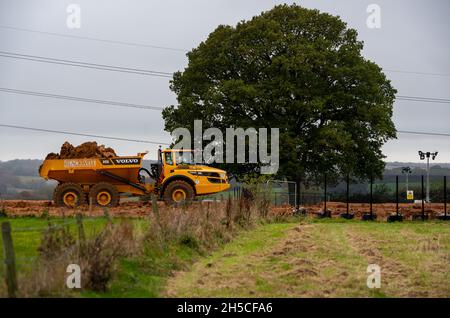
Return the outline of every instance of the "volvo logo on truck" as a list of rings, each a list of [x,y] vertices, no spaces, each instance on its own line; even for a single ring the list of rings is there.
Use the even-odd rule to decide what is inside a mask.
[[[112,159],[114,163],[114,164],[119,165],[131,165],[140,164],[140,158],[114,158],[116,159]]]

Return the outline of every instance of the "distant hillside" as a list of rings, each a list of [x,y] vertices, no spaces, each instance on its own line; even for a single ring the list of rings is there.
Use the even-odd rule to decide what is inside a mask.
[[[399,168],[403,167],[408,166],[412,168],[415,167],[420,168],[420,167],[424,168],[426,165],[426,161],[421,161],[423,162],[387,162],[386,165],[386,169],[391,170],[389,169]],[[450,163],[439,163],[431,162],[430,165],[431,167],[435,166],[439,166],[443,168],[449,168],[450,170]]]
[[[18,159],[4,162],[0,161],[0,171],[8,171],[11,175],[16,176],[38,176],[38,167],[42,164],[42,160],[37,159],[33,159],[23,160]]]
[[[406,164],[399,167],[396,167],[386,168],[385,175],[402,175],[402,167],[408,166],[411,167],[412,172],[411,175],[414,176],[425,175],[426,173],[426,167],[422,166],[414,166]],[[438,164],[430,166],[430,175],[433,176],[440,176],[449,175],[450,173],[450,166],[449,166],[445,164]]]
[[[17,160],[0,162],[0,196],[4,199],[51,199],[56,182],[43,180],[38,174],[38,170],[43,160]]]

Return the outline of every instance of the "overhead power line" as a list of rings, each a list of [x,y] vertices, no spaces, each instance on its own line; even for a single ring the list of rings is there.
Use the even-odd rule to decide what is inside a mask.
[[[114,66],[101,64],[91,63],[69,60],[59,59],[40,56],[21,54],[10,52],[0,51],[0,56],[8,58],[27,60],[31,61],[47,63],[79,67],[109,71],[137,74],[141,75],[156,76],[161,77],[172,78],[172,73],[142,69],[138,69],[125,67]]]
[[[36,131],[52,133],[70,135],[89,137],[105,139],[124,141],[131,142],[143,143],[161,145],[170,145],[169,143],[159,142],[156,141],[142,140],[125,138],[106,136],[90,134],[71,132],[66,131],[54,130],[38,128],[22,126],[2,124],[0,124],[0,128],[1,127],[16,129]]]
[[[146,75],[163,77],[172,78],[173,74],[169,72],[165,72],[150,70],[124,67],[92,63],[61,59],[52,58],[40,56],[22,54],[11,52],[0,51],[0,57],[19,59],[40,62],[79,67],[111,71],[130,73],[142,75]],[[390,72],[399,72],[416,74],[429,75],[446,76],[450,76],[450,74],[431,73],[417,72],[401,71],[389,70],[383,70]]]
[[[165,108],[136,104],[119,102],[113,101],[94,99],[85,98],[73,96],[61,95],[52,94],[40,92],[23,90],[12,89],[8,88],[0,87],[0,91],[2,92],[18,94],[25,95],[41,97],[58,99],[62,99],[76,101],[81,102],[96,103],[100,104],[107,105],[122,107],[143,109],[150,110],[156,110],[160,111]]]
[[[437,103],[450,103],[450,99],[433,98],[423,97],[407,96],[397,95],[396,98],[398,100],[413,101],[418,102]]]
[[[94,41],[106,43],[117,44],[129,46],[150,48],[157,49],[174,51],[183,52],[185,53],[189,51],[186,49],[170,47],[154,45],[150,44],[129,42],[125,41],[111,40],[92,37],[80,36],[58,33],[42,31],[15,27],[10,26],[0,25],[0,28],[24,32],[48,35],[62,37],[75,39],[84,40]]]
[[[154,144],[163,145],[169,145],[169,143],[159,142],[153,141],[132,139],[126,138],[114,137],[98,135],[81,133],[72,132],[46,129],[38,128],[23,126],[3,124],[0,123],[0,127],[36,131],[63,134],[89,137],[107,139],[125,141],[133,142]],[[423,132],[415,131],[411,131],[397,130],[397,133],[406,134],[426,135],[433,136],[439,136],[450,137],[450,133]]]
[[[10,88],[0,87],[0,92],[12,93],[17,94],[33,96],[50,98],[70,100],[82,102],[95,103],[114,106],[134,108],[142,109],[155,110],[163,110],[163,107],[159,107],[144,105],[112,101],[107,100],[93,99],[75,96],[62,95],[40,92],[14,89]],[[421,102],[442,103],[450,103],[450,99],[428,98],[423,97],[403,96],[397,95],[396,98],[398,100],[413,101]]]
[[[425,132],[411,131],[397,130],[397,133],[406,134],[424,135],[435,136],[439,136],[450,137],[450,133],[443,133],[429,132]]]
[[[81,36],[52,32],[36,30],[25,28],[14,27],[12,26],[0,25],[0,28],[10,30],[47,35],[61,37],[83,40],[94,41],[106,43],[116,44],[129,46],[149,48],[181,52],[186,53],[190,50],[187,49],[155,45],[151,44],[140,43],[125,41],[114,40],[104,39],[93,37]],[[446,73],[426,72],[412,71],[392,69],[383,69],[383,71],[388,72],[396,73],[413,74],[420,75],[437,76],[450,77],[450,74]]]
[[[10,88],[0,87],[0,92],[3,92],[17,94],[33,96],[49,98],[70,100],[74,101],[92,103],[122,107],[134,108],[152,110],[156,110],[160,111],[164,109],[163,107],[159,107],[137,104],[105,100],[97,99],[93,99],[75,96],[61,95],[49,93],[14,89]],[[396,95],[397,100],[414,101],[420,102],[443,103],[450,103],[450,99],[426,98],[422,97],[402,96]]]
[[[422,75],[437,76],[450,77],[450,74],[441,73],[423,72],[411,71],[399,70],[387,69],[383,69],[383,71],[387,72],[398,73],[411,74]]]

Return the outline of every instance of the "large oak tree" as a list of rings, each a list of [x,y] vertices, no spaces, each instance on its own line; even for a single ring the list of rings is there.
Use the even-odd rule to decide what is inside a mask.
[[[316,179],[326,173],[331,176],[350,174],[359,178],[381,175],[384,165],[381,147],[389,139],[397,137],[395,127],[391,119],[396,90],[392,86],[379,66],[362,56],[363,43],[357,39],[357,31],[348,27],[339,17],[294,5],[280,5],[248,21],[243,21],[234,26],[220,25],[204,42],[187,54],[189,62],[185,70],[174,74],[171,89],[177,94],[178,106],[168,106],[163,112],[166,131],[172,131],[178,127],[186,127],[192,131],[194,119],[202,119],[204,128],[215,127],[224,130],[228,127],[275,127],[280,128],[280,174],[292,180]],[[254,169],[253,165],[226,165],[225,169],[239,175]]]

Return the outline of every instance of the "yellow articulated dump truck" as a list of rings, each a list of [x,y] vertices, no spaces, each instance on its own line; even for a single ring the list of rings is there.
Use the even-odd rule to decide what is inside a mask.
[[[39,170],[40,176],[47,180],[51,179],[59,182],[54,193],[54,203],[58,206],[76,207],[91,202],[96,205],[104,207],[110,207],[117,206],[122,195],[140,196],[153,193],[168,203],[178,203],[192,200],[198,196],[217,193],[226,190],[230,187],[226,172],[222,170],[194,163],[192,150],[181,150],[167,149],[158,151],[158,162],[150,165],[150,171],[143,167],[143,158],[148,153],[140,153],[135,156],[104,158],[60,159],[49,159],[45,160]]]

